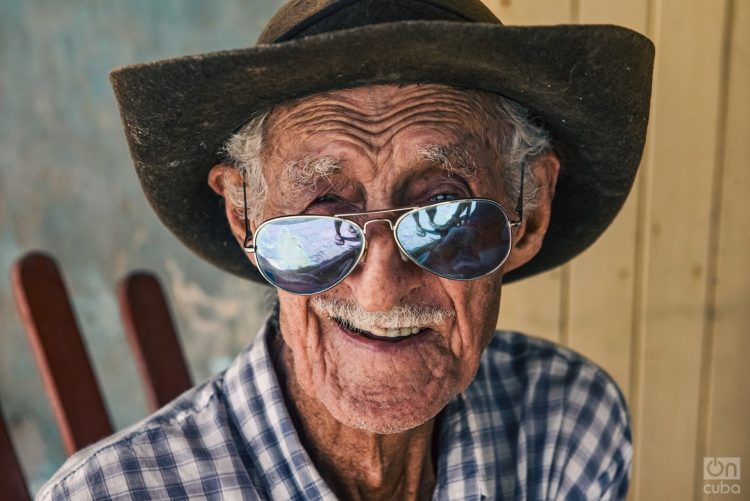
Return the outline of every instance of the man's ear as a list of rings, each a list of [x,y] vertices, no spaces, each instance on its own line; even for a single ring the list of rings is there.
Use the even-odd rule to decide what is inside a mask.
[[[244,244],[245,234],[245,223],[240,217],[241,209],[238,211],[233,202],[232,191],[235,187],[241,188],[243,181],[242,176],[238,170],[232,166],[224,164],[218,164],[213,166],[209,172],[208,179],[208,184],[216,193],[224,198],[224,202],[226,217],[233,234],[240,245]]]
[[[517,228],[513,237],[513,247],[503,269],[506,273],[523,265],[533,258],[540,249],[550,221],[552,200],[554,196],[560,166],[560,162],[556,153],[549,151],[539,156],[535,161],[531,171],[536,178],[538,189],[536,196],[536,205],[534,209],[524,211],[524,219],[521,226]]]

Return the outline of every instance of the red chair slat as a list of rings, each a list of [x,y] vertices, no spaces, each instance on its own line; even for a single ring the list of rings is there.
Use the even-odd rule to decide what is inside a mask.
[[[158,279],[150,273],[134,272],[125,277],[118,285],[118,295],[121,313],[127,338],[133,353],[146,390],[149,407],[153,411],[161,407],[192,386],[190,375],[179,342],[169,308]]]
[[[75,318],[62,277],[53,258],[43,253],[30,253],[18,260],[12,268],[12,287],[19,311],[57,421],[66,451],[70,454],[112,433],[112,427]]]
[[[2,417],[2,411],[0,408],[0,492],[8,499],[23,501],[31,499],[28,491],[23,473]]]

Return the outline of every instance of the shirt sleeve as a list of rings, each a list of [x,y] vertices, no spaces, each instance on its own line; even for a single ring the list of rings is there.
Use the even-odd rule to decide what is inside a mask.
[[[573,378],[574,382],[567,393],[556,452],[557,457],[552,470],[558,473],[556,499],[585,500],[612,500],[625,499],[629,484],[632,456],[632,440],[629,416],[624,397],[611,377],[593,364],[585,364]]]

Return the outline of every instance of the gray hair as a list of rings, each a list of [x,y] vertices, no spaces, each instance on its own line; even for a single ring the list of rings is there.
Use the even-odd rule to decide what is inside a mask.
[[[492,118],[500,120],[504,130],[497,138],[494,146],[503,163],[505,171],[504,188],[509,200],[515,201],[519,198],[521,178],[524,170],[524,209],[533,210],[538,204],[539,183],[531,171],[536,157],[551,149],[551,137],[546,128],[535,120],[529,110],[518,103],[503,96],[477,91],[466,91],[489,97],[489,100],[480,98],[479,103],[490,103],[490,109],[486,110]],[[254,222],[259,222],[268,191],[268,184],[263,172],[262,154],[264,145],[264,136],[267,132],[266,124],[272,111],[268,109],[255,114],[250,121],[228,140],[224,149],[228,160],[245,176],[248,202],[247,213],[243,214],[243,201],[242,186],[230,186],[228,197],[240,219],[245,217]],[[288,172],[299,166],[299,176],[314,184],[318,175],[326,176],[338,166],[328,163],[321,165],[318,161],[307,163],[301,165],[297,162],[286,167]],[[507,207],[512,211],[516,207]]]
[[[533,174],[532,169],[537,158],[544,153],[552,149],[552,140],[549,131],[533,116],[529,110],[515,101],[500,95],[493,95],[491,99],[496,117],[503,122],[505,130],[497,139],[495,145],[496,151],[503,162],[503,167],[506,171],[503,177],[505,191],[509,200],[514,202],[519,198],[522,175],[524,180],[524,197],[523,201],[524,209],[532,210],[538,206],[539,181]],[[508,207],[510,211],[516,207]]]
[[[262,154],[264,133],[264,126],[271,113],[270,109],[255,114],[250,121],[231,137],[224,146],[224,150],[228,159],[242,174],[246,184],[247,212],[243,214],[243,193],[242,186],[231,185],[228,192],[228,201],[232,203],[235,212],[243,221],[246,217],[251,221],[258,221],[267,195],[267,183],[263,171]]]

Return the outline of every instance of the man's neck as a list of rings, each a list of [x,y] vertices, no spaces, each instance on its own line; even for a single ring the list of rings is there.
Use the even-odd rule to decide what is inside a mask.
[[[402,433],[383,435],[349,427],[337,421],[319,401],[305,392],[298,383],[294,374],[294,362],[291,353],[279,335],[274,335],[271,342],[271,350],[274,361],[274,367],[281,383],[288,409],[303,444],[322,477],[339,498],[353,500],[402,499],[407,500],[430,499],[436,483],[434,445],[435,418],[420,426]]]

